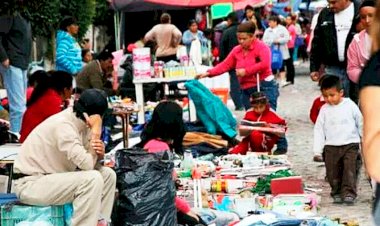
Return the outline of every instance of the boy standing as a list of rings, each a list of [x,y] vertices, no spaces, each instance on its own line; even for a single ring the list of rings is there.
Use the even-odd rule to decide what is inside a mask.
[[[326,103],[321,109],[314,128],[314,154],[317,155],[324,153],[324,157],[328,182],[331,187],[331,195],[335,203],[339,203],[354,204],[357,195],[356,184],[358,169],[357,164],[360,158],[359,149],[359,145],[361,141],[362,133],[362,115],[356,104],[348,98],[343,97],[344,91],[339,77],[330,75],[325,77],[321,83],[321,91]]]

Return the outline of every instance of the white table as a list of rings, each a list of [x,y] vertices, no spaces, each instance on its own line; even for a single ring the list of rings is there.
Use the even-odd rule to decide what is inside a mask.
[[[145,112],[144,108],[145,102],[144,103],[143,84],[146,83],[165,83],[176,82],[187,81],[195,78],[193,77],[195,76],[180,76],[182,77],[162,78],[150,78],[134,79],[133,82],[135,85],[135,87],[136,101],[139,106],[138,119],[138,124],[144,124],[145,122]]]
[[[10,193],[11,191],[12,182],[13,172],[13,164],[20,150],[21,144],[10,143],[8,144],[0,145],[0,163],[5,164],[7,165],[9,172],[8,185],[7,189],[7,193]]]

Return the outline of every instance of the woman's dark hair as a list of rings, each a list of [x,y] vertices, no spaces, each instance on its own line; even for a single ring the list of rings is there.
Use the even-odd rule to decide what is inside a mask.
[[[63,71],[51,71],[42,73],[41,71],[38,71],[31,75],[31,78],[35,73],[39,73],[39,77],[36,77],[35,84],[36,84],[29,100],[27,103],[28,108],[30,106],[38,100],[48,89],[52,89],[59,93],[60,95],[64,90],[65,88],[69,88],[68,89],[72,87],[72,82],[73,78],[72,78],[71,74],[68,73]]]
[[[63,31],[67,31],[67,27],[73,24],[77,24],[77,22],[76,18],[75,18],[71,16],[68,16],[64,17],[60,23],[59,28],[59,29]]]
[[[268,100],[266,96],[263,92],[256,92],[252,94],[250,98],[250,101],[252,105],[259,104],[267,104],[268,102]]]
[[[193,26],[191,25],[195,23],[196,25],[197,23],[195,19],[191,19],[190,21],[189,19],[188,26],[188,27]]]
[[[136,146],[143,147],[150,140],[159,138],[161,140],[165,142],[173,141],[171,146],[177,154],[183,154],[183,149],[182,144],[183,138],[186,132],[185,125],[183,121],[183,112],[181,107],[177,103],[170,101],[164,101],[157,105],[153,112],[152,118],[147,124],[144,130],[141,135],[141,142]]]
[[[40,81],[44,79],[46,79],[47,73],[46,71],[42,70],[38,70],[36,71],[29,76],[28,81],[28,86],[35,87],[37,85],[38,81]]]
[[[249,22],[245,22],[238,25],[237,30],[237,32],[241,32],[246,33],[254,34],[256,30],[256,27],[254,23],[250,21]]]

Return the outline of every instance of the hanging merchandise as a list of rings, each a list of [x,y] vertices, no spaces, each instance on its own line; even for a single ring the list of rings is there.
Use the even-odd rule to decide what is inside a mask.
[[[116,161],[117,187],[119,191],[119,198],[116,213],[116,225],[128,226],[133,225],[147,226],[154,225],[159,226],[176,225],[176,208],[174,203],[175,195],[175,185],[172,176],[174,164],[170,159],[170,153],[166,152],[158,153],[149,153],[140,148],[134,148],[132,149],[123,149],[116,152]]]

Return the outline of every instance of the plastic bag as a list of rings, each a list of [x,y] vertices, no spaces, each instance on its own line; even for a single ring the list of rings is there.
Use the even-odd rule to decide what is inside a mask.
[[[117,187],[119,191],[119,198],[117,208],[117,221],[115,225],[120,225],[127,226],[131,225],[148,226],[152,225],[159,226],[167,226],[176,225],[176,208],[174,203],[175,197],[175,186],[172,175],[174,164],[169,158],[168,152],[156,153],[149,153],[140,148],[134,148],[132,149],[124,149],[117,151],[115,156],[116,164],[115,168],[117,176]]]
[[[277,70],[281,68],[283,63],[283,59],[281,51],[280,52],[279,47],[275,47],[273,44],[271,47],[271,56],[272,60],[271,67],[273,70]]]

